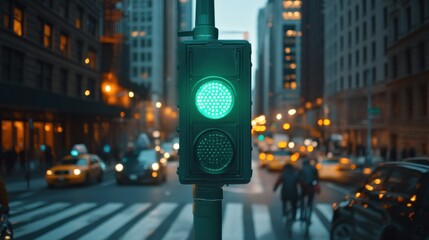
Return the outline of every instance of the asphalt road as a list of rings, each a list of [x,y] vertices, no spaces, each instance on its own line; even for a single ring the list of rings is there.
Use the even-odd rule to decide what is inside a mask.
[[[28,192],[11,195],[11,221],[14,227],[16,239],[171,239],[192,239],[193,228],[192,223],[192,185],[180,185],[176,174],[177,162],[173,162],[168,164],[168,175],[167,182],[160,185],[129,185],[119,186],[115,183],[113,172],[107,173],[102,183],[93,183],[88,186],[78,186],[64,187],[52,189],[44,188]],[[244,239],[329,239],[329,222],[332,215],[331,204],[343,198],[353,187],[326,182],[322,183],[321,194],[317,195],[309,236],[305,238],[301,223],[297,222],[293,225],[292,236],[287,236],[282,219],[279,192],[273,193],[272,188],[278,173],[272,173],[258,167],[254,161],[252,181],[246,185],[224,186],[223,213],[223,224],[222,231],[223,239],[230,239],[237,240]]]

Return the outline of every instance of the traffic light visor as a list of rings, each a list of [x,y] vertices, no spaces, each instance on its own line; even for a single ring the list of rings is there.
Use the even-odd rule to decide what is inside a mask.
[[[195,103],[198,110],[202,115],[210,119],[218,119],[222,118],[226,116],[230,113],[233,108],[234,104],[234,92],[225,79],[218,77],[208,77],[203,79],[203,84],[199,86],[196,92],[195,99]]]

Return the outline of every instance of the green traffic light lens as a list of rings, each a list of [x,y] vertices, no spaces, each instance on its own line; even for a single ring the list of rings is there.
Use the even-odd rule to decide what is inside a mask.
[[[195,103],[198,110],[202,115],[210,119],[219,119],[224,117],[230,113],[233,107],[234,103],[234,94],[232,88],[225,82],[227,81],[218,80],[223,78],[214,78],[214,80],[210,80],[201,85],[198,89],[196,93],[195,99]]]
[[[221,131],[217,130],[209,130],[200,135],[195,143],[196,154],[196,158],[200,165],[203,171],[212,174],[218,174],[223,173],[231,162],[233,158],[233,143],[231,139],[228,135]]]

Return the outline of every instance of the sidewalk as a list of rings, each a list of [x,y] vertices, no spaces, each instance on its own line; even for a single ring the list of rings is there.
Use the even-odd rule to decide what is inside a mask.
[[[2,176],[6,184],[6,187],[9,193],[13,193],[38,190],[44,188],[47,186],[44,178],[44,171],[35,170],[31,171],[30,172],[29,184],[27,185],[26,172],[22,170],[16,170],[16,171],[11,174],[13,175],[8,176],[4,174],[2,174]]]

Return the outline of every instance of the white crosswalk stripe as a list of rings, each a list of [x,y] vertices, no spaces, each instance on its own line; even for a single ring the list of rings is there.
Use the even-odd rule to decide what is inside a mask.
[[[156,229],[168,216],[177,206],[179,204],[173,203],[162,203],[159,205],[146,216],[144,217],[131,228],[121,239],[128,240],[146,239],[150,235],[156,230]]]
[[[163,240],[184,240],[188,239],[191,230],[193,226],[192,204],[186,204],[185,206],[169,230],[164,237]]]
[[[159,203],[136,203],[128,206],[123,203],[81,203],[74,205],[68,202],[38,202],[34,203],[12,202],[13,206],[19,207],[18,214],[11,214],[11,220],[14,225],[15,239],[78,239],[82,240],[119,238],[128,240],[153,238],[154,234],[164,240],[187,240],[192,236],[193,224],[192,203],[184,204],[163,202]],[[284,231],[275,231],[273,221],[280,218],[280,212],[272,209],[267,204],[250,204],[250,213],[244,213],[244,204],[228,202],[224,204],[222,227],[222,239],[226,240],[230,239],[241,240],[249,237],[259,240],[273,240],[285,238]],[[329,231],[317,214],[313,213],[308,238],[318,240],[329,239]],[[332,210],[330,204],[319,203],[314,206],[329,222],[332,218]],[[303,223],[298,221],[293,224],[293,239],[304,239]],[[252,218],[245,221],[246,215]],[[248,234],[254,233],[253,238]]]
[[[57,228],[35,239],[37,240],[40,239],[40,240],[47,239],[61,239],[70,234],[82,228],[87,226],[96,221],[118,209],[124,205],[121,203],[109,203],[105,205],[79,217],[78,218],[68,222]]]
[[[117,230],[124,224],[128,222],[139,214],[146,210],[150,205],[149,203],[143,203],[139,204],[135,204],[129,207],[116,215],[87,234],[81,237],[80,240],[90,240],[97,239],[101,240],[107,238]]]
[[[36,202],[26,205],[22,205],[12,209],[10,212],[11,215],[13,215],[21,212],[30,210],[46,204],[46,202],[44,201],[39,201],[41,202]]]
[[[243,216],[242,218],[243,212],[243,208],[242,204],[236,203],[230,203],[226,205],[222,227],[222,239],[227,240],[231,239],[232,240],[239,240],[244,239],[244,235]]]

